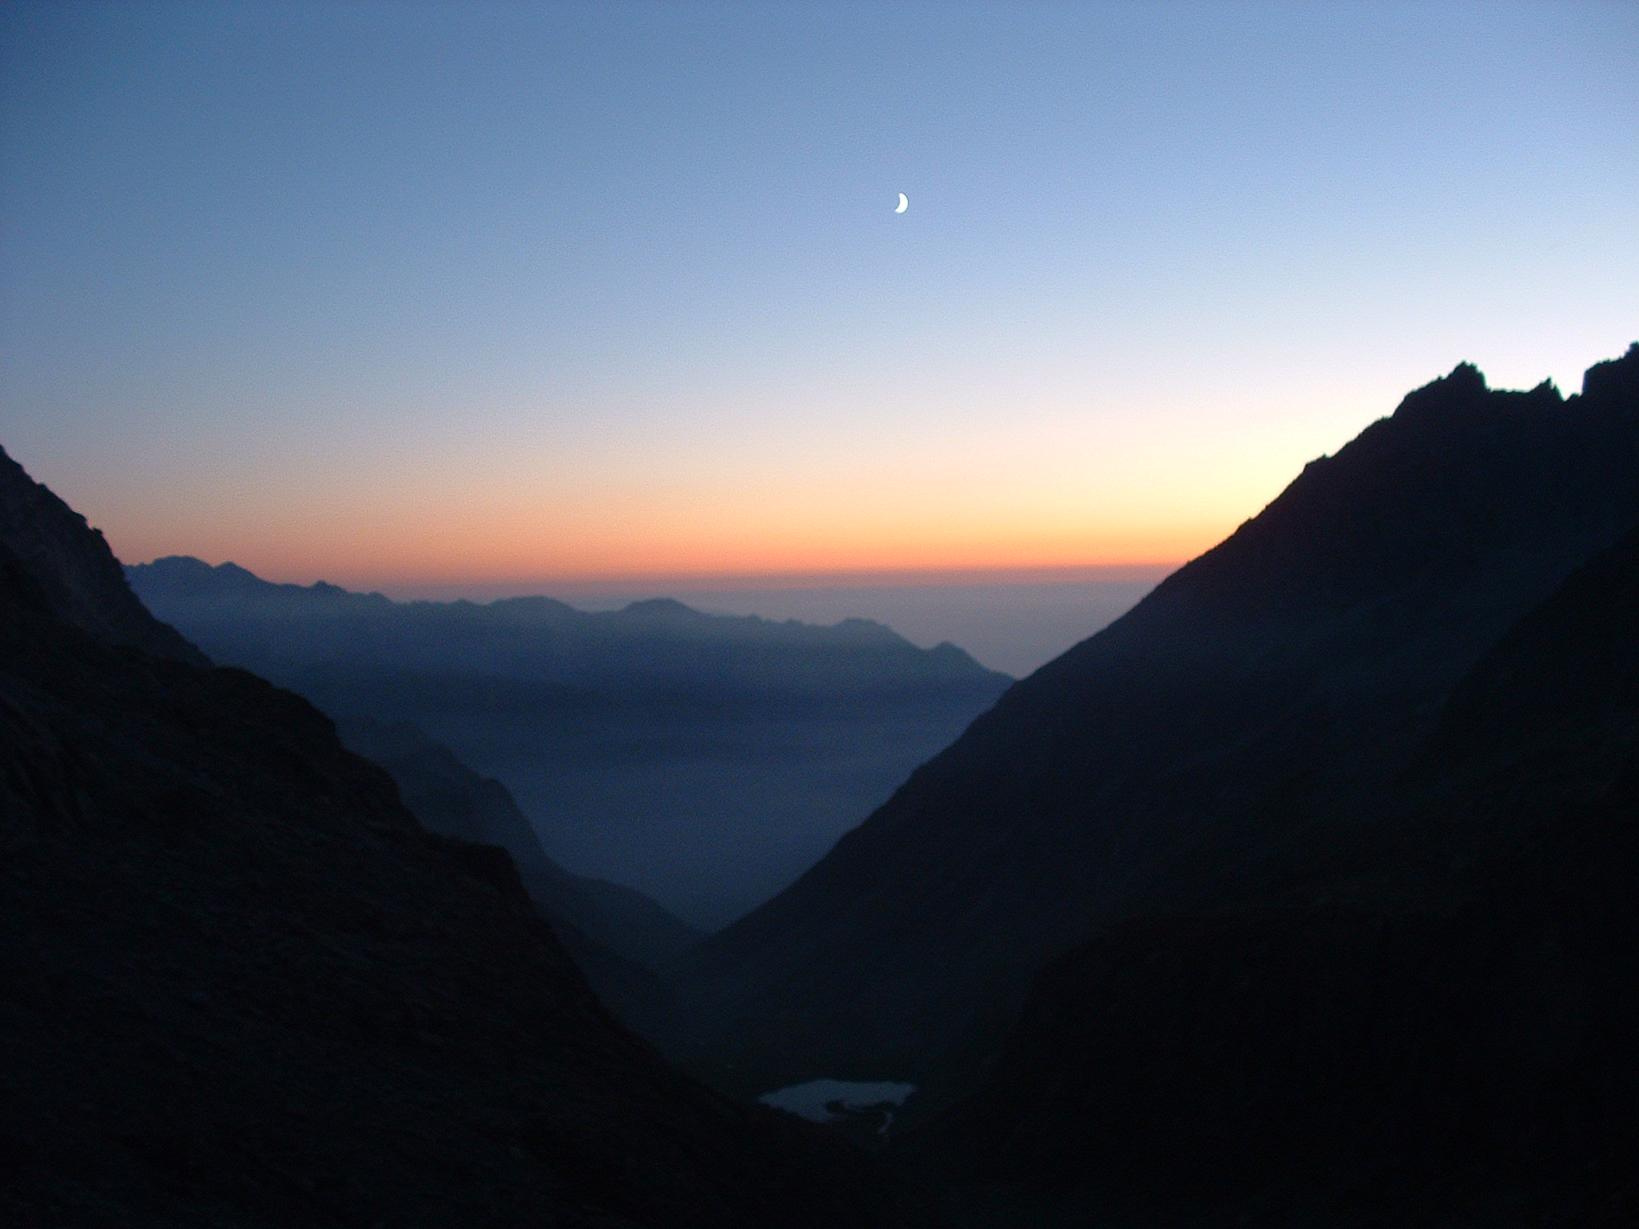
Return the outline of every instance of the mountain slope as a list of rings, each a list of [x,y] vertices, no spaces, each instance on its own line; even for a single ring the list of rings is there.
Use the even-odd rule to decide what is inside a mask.
[[[502,784],[473,772],[449,751],[406,722],[388,726],[354,720],[339,729],[342,740],[351,749],[387,769],[408,809],[429,831],[471,842],[500,846],[511,856],[524,888],[602,1000],[626,1024],[646,1036],[664,1031],[673,1012],[671,997],[658,972],[699,939],[700,934],[633,889],[573,875],[545,856],[529,823]]]
[[[1252,883],[1333,844],[1348,844],[1374,818],[1360,803],[1401,770],[1433,724],[1448,690],[1506,630],[1575,568],[1639,520],[1639,346],[1590,372],[1582,395],[1566,401],[1547,384],[1528,393],[1493,392],[1469,365],[1414,393],[1335,456],[1312,463],[1264,512],[1168,579],[1126,616],[1017,685],[792,888],[706,944],[681,984],[691,996],[698,1037],[777,1080],[858,1072],[880,1078],[932,1073],[971,1046],[983,1051],[1012,1016],[1036,969],[1110,919],[1209,896],[1228,877]]]
[[[0,920],[0,1138],[8,1218],[15,1224],[313,1224],[649,1226],[925,1224],[857,1153],[775,1116],[736,1106],[678,1076],[608,1016],[531,904],[503,852],[430,835],[406,812],[385,772],[342,749],[329,722],[306,702],[236,669],[209,669],[100,640],[85,628],[104,626],[74,584],[106,551],[87,530],[57,535],[52,552],[22,554],[38,525],[0,534]],[[0,498],[16,507],[26,474],[0,471]]]
[[[1639,1146],[1638,961],[1639,906],[1631,890],[1639,861],[1639,529],[1585,567],[1513,629],[1459,683],[1411,768],[1375,801],[1383,820],[1367,843],[1331,853],[1272,892],[1229,884],[1211,909],[1123,919],[1059,961],[1039,980],[1022,1020],[982,1090],[911,1141],[911,1150],[963,1179],[1053,1190],[1087,1222],[1126,1198],[1148,1207],[1182,1196],[1225,1224],[1230,1200],[1254,1223],[1619,1224],[1639,1207],[1631,1160]]]
[[[138,647],[150,653],[200,665],[210,664],[204,656],[169,626],[156,620],[131,591],[120,565],[100,533],[44,486],[36,482],[0,447],[0,534],[17,566],[26,572],[40,596],[63,620],[108,643]]]
[[[406,721],[389,725],[354,719],[340,726],[341,739],[353,750],[389,770],[407,807],[429,830],[472,842],[497,845],[509,852],[527,891],[552,919],[568,923],[626,959],[657,970],[699,940],[701,934],[634,889],[570,873],[546,856],[533,829],[503,784],[472,771],[449,750]]]
[[[767,898],[822,856],[849,823],[892,791],[916,763],[953,739],[1008,683],[950,645],[922,651],[878,624],[851,619],[830,627],[703,614],[671,601],[637,602],[620,611],[586,613],[543,597],[474,603],[395,602],[322,584],[306,587],[267,583],[241,568],[174,557],[127,569],[133,585],[152,610],[190,635],[219,661],[244,666],[306,696],[338,720],[411,721],[481,774],[502,781],[535,825],[548,856],[577,873],[637,888],[695,926],[711,929]]]

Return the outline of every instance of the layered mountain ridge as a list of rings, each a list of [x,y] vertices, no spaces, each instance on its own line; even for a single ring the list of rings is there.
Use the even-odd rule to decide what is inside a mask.
[[[635,603],[617,611],[584,612],[544,596],[472,602],[402,602],[328,586],[267,583],[239,566],[170,557],[127,569],[132,584],[147,605],[222,662],[243,666],[302,694],[341,722],[413,723],[482,775],[502,781],[531,821],[548,856],[575,873],[636,888],[698,928],[712,929],[767,898],[817,860],[860,814],[886,797],[919,761],[946,744],[999,695],[1009,680],[983,668],[955,646],[921,650],[880,624],[850,619],[831,627],[706,614],[667,598]]]
[[[545,595],[504,598],[489,601],[397,601],[382,594],[354,592],[321,580],[308,586],[267,581],[231,561],[215,566],[190,556],[167,556],[125,568],[136,593],[180,610],[212,638],[237,646],[248,623],[282,628],[284,636],[261,649],[270,662],[310,663],[320,651],[346,654],[350,661],[445,672],[457,666],[477,673],[585,686],[612,678],[639,679],[652,690],[709,676],[722,689],[754,683],[799,693],[842,694],[864,683],[883,691],[994,676],[953,645],[921,650],[881,623],[854,617],[829,626],[702,612],[672,598],[638,599],[617,610],[585,611]],[[321,635],[307,623],[317,609],[331,622]],[[634,661],[634,644],[645,654]],[[690,645],[693,656],[676,651]]]

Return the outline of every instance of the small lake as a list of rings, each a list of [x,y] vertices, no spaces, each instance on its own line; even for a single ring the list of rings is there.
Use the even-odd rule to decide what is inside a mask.
[[[916,1085],[899,1082],[875,1082],[820,1079],[763,1094],[757,1099],[762,1103],[817,1123],[828,1124],[866,1120],[880,1120],[877,1133],[886,1134],[896,1112],[915,1090]]]

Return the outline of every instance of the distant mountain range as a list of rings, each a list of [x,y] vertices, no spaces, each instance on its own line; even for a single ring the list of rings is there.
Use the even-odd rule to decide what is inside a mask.
[[[133,588],[148,606],[219,660],[240,665],[301,693],[343,722],[412,723],[482,774],[503,781],[533,823],[547,854],[576,872],[638,888],[693,924],[712,928],[765,899],[818,859],[847,828],[994,701],[1009,682],[949,644],[923,651],[879,624],[855,619],[829,627],[704,614],[667,599],[637,602],[620,611],[588,613],[544,597],[473,603],[398,602],[321,583],[308,587],[267,583],[241,568],[174,556],[126,569]]]
[[[931,1225],[937,1220],[852,1147],[772,1112],[734,1104],[669,1070],[650,1049],[611,1020],[529,899],[505,852],[428,833],[405,808],[385,772],[341,747],[330,723],[305,701],[238,669],[211,669],[192,646],[142,611],[103,541],[0,452],[0,1083],[0,1168],[9,1225],[552,1225],[561,1227]]]
[[[1211,1142],[1245,1130],[1254,1149],[1274,1138],[1256,1133],[1282,1114],[1296,1131],[1309,1121],[1293,1099],[1327,1100],[1337,1052],[1276,1051],[1330,1025],[1334,989],[1371,1013],[1353,1039],[1438,1062],[1459,1041],[1462,1016],[1420,1022],[1414,1006],[1433,977],[1495,1012],[1586,1012],[1602,1031],[1625,1019],[1631,1000],[1597,947],[1615,934],[1609,912],[1577,944],[1516,919],[1422,924],[1416,916],[1503,905],[1502,884],[1551,870],[1486,842],[1492,828],[1570,859],[1563,883],[1540,880],[1520,907],[1537,920],[1588,892],[1596,910],[1614,909],[1588,828],[1554,834],[1561,804],[1619,815],[1617,769],[1633,761],[1631,565],[1630,534],[1639,523],[1639,348],[1588,371],[1582,393],[1492,391],[1468,364],[1415,392],[1336,455],[1313,462],[1266,510],[1164,582],[1127,615],[1016,686],[791,888],[700,947],[677,983],[699,1022],[693,1042],[719,1045],[749,1082],[771,1086],[826,1074],[927,1081],[924,1116],[991,1063],[1041,969],[1064,960],[1036,992],[1031,1018],[961,1134],[1032,1173],[1031,1149],[1071,1170],[1085,1159],[1077,1141],[1113,1142],[1124,1130],[1169,1174],[1203,1164]],[[1547,1066],[1582,1086],[1615,1058],[1604,1033]],[[1528,689],[1561,667],[1615,690],[1558,705]],[[1592,672],[1574,633],[1604,602],[1623,614],[1598,627],[1615,674]],[[1454,976],[1483,940],[1492,959],[1543,969],[1514,982],[1481,969]],[[1488,705],[1463,699],[1496,691],[1504,763],[1489,763]],[[1554,981],[1554,944],[1564,944],[1578,987]],[[1335,1078],[1371,1082],[1386,1074],[1362,1058]],[[1368,938],[1404,920],[1403,948]],[[1563,589],[1585,564],[1605,581]],[[1220,1062],[1229,1068],[1192,1091],[1188,1081]],[[1610,1074],[1626,1089],[1636,1067],[1626,1058]],[[1440,1018],[1456,1004],[1443,990],[1427,1009]],[[1535,1044],[1500,1025],[1497,1046]],[[1535,645],[1516,660],[1503,651],[1517,637]],[[1610,854],[1634,871],[1626,837]],[[1549,755],[1531,760],[1533,722]],[[1453,879],[1448,864],[1489,869]],[[1542,810],[1522,800],[1540,786]]]

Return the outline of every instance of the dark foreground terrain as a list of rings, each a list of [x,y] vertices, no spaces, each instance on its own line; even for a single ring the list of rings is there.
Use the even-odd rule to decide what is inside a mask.
[[[1260,1224],[1630,1225],[1639,1217],[1639,1065],[1631,1044],[1639,1032],[1639,897],[1632,892],[1639,860],[1639,530],[1592,562],[1516,626],[1457,687],[1415,763],[1380,800],[1379,828],[1292,871],[1277,889],[1224,890],[1209,909],[1165,911],[1112,924],[1044,972],[1005,1051],[979,1092],[905,1142],[905,1151],[958,1183],[1055,1199],[1068,1214],[1164,1208],[1177,1223],[1222,1224],[1237,1212]]]

